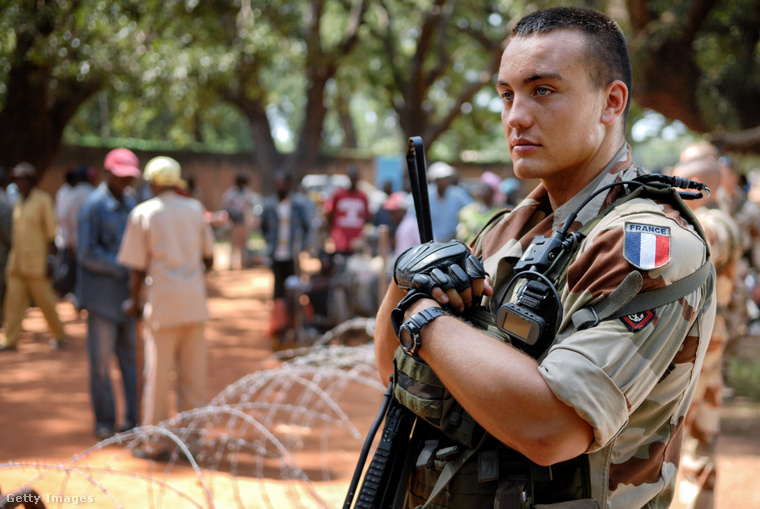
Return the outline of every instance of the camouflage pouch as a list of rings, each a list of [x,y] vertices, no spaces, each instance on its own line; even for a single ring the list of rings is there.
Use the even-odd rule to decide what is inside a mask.
[[[488,508],[494,507],[494,494],[498,483],[494,480],[484,482],[480,479],[477,455],[472,457],[462,465],[446,485],[436,491],[439,479],[445,472],[449,462],[449,457],[440,458],[441,454],[452,447],[441,448],[436,447],[429,457],[423,458],[424,450],[411,470],[407,499],[403,507],[407,509],[455,509]],[[430,442],[425,443],[426,450]]]
[[[408,355],[399,347],[395,353],[394,363],[395,367],[395,376],[394,395],[399,402],[420,417],[438,429],[449,438],[468,447],[475,447],[485,431],[478,425],[470,415],[463,410],[430,367],[422,359]]]
[[[395,367],[395,378],[394,395],[399,402],[420,417],[441,431],[449,438],[467,447],[475,447],[485,432],[453,397],[430,367],[422,359],[408,355],[399,347],[395,353],[394,363]],[[496,326],[493,314],[483,307],[476,307],[467,311],[463,317],[469,324],[502,341],[508,341],[508,337],[501,333]]]

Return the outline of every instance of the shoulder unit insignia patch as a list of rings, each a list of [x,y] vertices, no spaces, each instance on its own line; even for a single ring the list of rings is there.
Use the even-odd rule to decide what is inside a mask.
[[[635,223],[625,223],[624,249],[623,253],[626,260],[636,267],[643,270],[650,270],[662,267],[671,260],[670,243],[670,227]]]
[[[647,310],[642,312],[629,315],[620,318],[624,325],[632,332],[636,332],[641,330],[653,320],[655,316],[655,312],[652,310]]]

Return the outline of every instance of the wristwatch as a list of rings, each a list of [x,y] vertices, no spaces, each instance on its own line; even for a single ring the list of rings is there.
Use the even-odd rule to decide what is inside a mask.
[[[421,332],[424,326],[428,324],[438,317],[446,313],[439,307],[429,307],[415,314],[405,321],[399,328],[397,335],[399,339],[401,348],[408,354],[415,357],[421,346]]]

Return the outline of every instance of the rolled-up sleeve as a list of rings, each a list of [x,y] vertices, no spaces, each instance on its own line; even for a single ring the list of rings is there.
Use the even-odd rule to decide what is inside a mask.
[[[674,302],[654,310],[654,317],[650,324],[636,332],[629,331],[620,319],[608,320],[591,329],[575,332],[554,345],[540,364],[539,371],[557,398],[572,408],[594,428],[594,440],[587,452],[592,452],[605,446],[619,433],[628,422],[631,413],[642,404],[673,361],[681,346],[681,342],[673,339],[685,337],[690,326],[689,321],[683,319],[683,309],[680,303]]]
[[[564,350],[549,357],[540,365],[539,370],[555,396],[564,403],[574,408],[576,412],[594,428],[594,441],[587,453],[601,448],[613,438],[628,421],[628,410],[624,395],[609,376],[581,353],[570,350]],[[579,388],[576,380],[584,379],[584,386]]]

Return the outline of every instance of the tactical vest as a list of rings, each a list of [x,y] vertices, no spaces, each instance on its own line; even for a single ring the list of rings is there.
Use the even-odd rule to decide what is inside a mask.
[[[410,459],[412,466],[404,508],[467,509],[475,508],[522,509],[561,507],[567,509],[599,508],[599,503],[591,498],[588,457],[584,454],[570,460],[547,467],[540,466],[492,437],[467,413],[444,386],[430,367],[419,358],[410,356],[399,347],[395,354],[394,394],[398,401],[418,416],[411,443]],[[676,300],[698,289],[715,273],[709,258],[702,267],[694,273],[663,288],[640,293],[642,278],[638,271],[633,270],[618,288],[596,305],[582,308],[572,316],[572,322],[562,331],[562,335],[594,326],[601,322],[656,308]],[[616,201],[581,228],[580,233],[588,234],[602,218],[616,207],[635,198],[649,198],[672,205],[695,229],[707,246],[704,234],[698,221],[674,188],[662,185],[642,185]],[[496,327],[493,313],[483,307],[468,310],[462,318],[471,325],[500,340],[511,344],[510,338]],[[561,271],[560,279],[564,285],[567,269],[579,252],[579,246]],[[489,221],[479,235],[480,239],[499,219]]]

